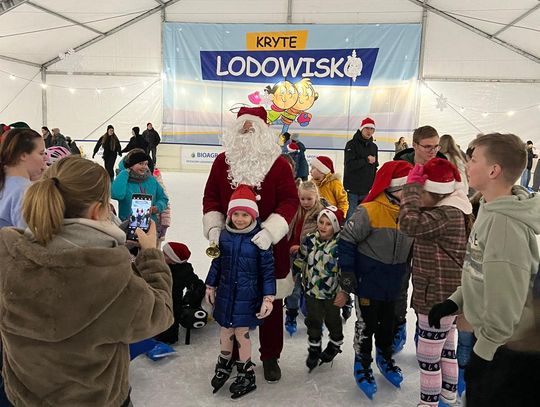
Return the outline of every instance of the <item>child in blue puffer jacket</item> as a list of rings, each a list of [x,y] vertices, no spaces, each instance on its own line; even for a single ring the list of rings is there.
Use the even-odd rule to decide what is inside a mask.
[[[114,180],[112,184],[112,198],[119,201],[119,218],[123,221],[127,220],[131,214],[131,202],[133,194],[145,194],[152,195],[152,204],[151,211],[154,222],[158,222],[157,215],[167,208],[169,200],[163,189],[157,180],[152,174],[149,169],[148,164],[151,160],[147,154],[141,151],[132,150],[123,162],[125,167]]]
[[[268,316],[272,311],[276,287],[272,249],[262,250],[252,242],[252,238],[262,229],[257,221],[258,211],[254,192],[247,185],[239,185],[232,195],[228,207],[226,227],[222,232],[219,239],[220,256],[213,260],[206,281],[206,300],[214,309],[213,316],[221,327],[220,336],[221,351],[211,383],[215,393],[223,386],[231,374],[233,361],[232,356],[234,338],[238,343],[240,361],[236,362],[238,374],[230,389],[234,400],[256,389],[255,376],[251,359],[251,344],[248,330],[260,324],[262,319]]]

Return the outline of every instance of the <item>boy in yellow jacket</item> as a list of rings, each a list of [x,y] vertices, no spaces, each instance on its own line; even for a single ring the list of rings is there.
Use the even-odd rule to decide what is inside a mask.
[[[310,161],[311,169],[310,174],[313,180],[316,184],[319,190],[320,197],[325,199],[329,205],[335,206],[340,209],[343,213],[347,213],[349,205],[348,202],[347,194],[341,181],[338,176],[334,172],[333,161],[328,156],[317,156]]]

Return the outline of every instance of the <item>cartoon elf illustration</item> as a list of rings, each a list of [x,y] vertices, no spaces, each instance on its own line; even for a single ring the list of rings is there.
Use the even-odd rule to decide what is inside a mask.
[[[288,131],[290,124],[295,120],[303,127],[308,126],[312,118],[311,113],[307,113],[306,110],[310,109],[319,96],[313,87],[310,78],[304,78],[293,85],[297,88],[298,98],[296,103],[282,114],[283,127],[281,133]]]
[[[267,86],[264,91],[272,98],[272,104],[269,111],[267,109],[268,119],[268,123],[274,123],[280,120],[285,111],[295,105],[298,99],[298,94],[297,89],[291,82],[284,80],[271,87]]]

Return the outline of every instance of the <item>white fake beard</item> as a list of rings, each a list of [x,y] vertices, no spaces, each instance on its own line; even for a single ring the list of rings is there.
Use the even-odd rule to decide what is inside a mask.
[[[226,163],[229,165],[228,173],[228,177],[234,189],[241,184],[253,186],[259,189],[265,177],[273,164],[281,153],[281,149],[277,143],[278,135],[267,126],[256,121],[253,122],[254,133],[241,134],[241,130],[246,120],[240,120],[235,123],[233,127],[225,131],[222,138],[222,144],[225,150]]]

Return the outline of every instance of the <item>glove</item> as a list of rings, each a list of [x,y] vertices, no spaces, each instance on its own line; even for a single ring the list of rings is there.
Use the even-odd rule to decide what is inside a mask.
[[[419,164],[416,164],[415,166],[410,172],[407,178],[407,184],[413,183],[417,183],[423,186],[428,177],[428,176],[424,174],[424,172],[423,165]]]
[[[265,297],[261,306],[260,311],[260,312],[256,315],[258,319],[262,319],[268,316],[269,316],[273,309],[273,305],[271,300],[267,297]]]
[[[441,318],[451,315],[457,312],[459,308],[458,305],[451,300],[448,299],[443,302],[437,304],[432,307],[428,315],[428,320],[429,326],[440,330],[440,322]]]
[[[260,105],[262,101],[259,90],[254,92],[248,95],[248,100],[252,103],[256,105]]]
[[[205,299],[208,304],[213,307],[215,303],[215,288],[211,287],[207,287],[206,290],[205,295]]]
[[[219,243],[219,239],[221,231],[221,228],[219,227],[214,227],[209,230],[208,237],[209,242],[217,245]]]
[[[473,349],[471,353],[469,361],[465,369],[465,380],[468,381],[482,376],[486,373],[490,366],[492,362],[486,360],[477,355]]]
[[[307,126],[310,123],[312,116],[310,113],[303,112],[305,113],[301,113],[297,118],[298,123],[303,127]]]
[[[272,244],[272,238],[270,234],[266,229],[263,229],[255,235],[251,240],[254,244],[258,246],[260,249],[265,250],[269,249]]]
[[[341,276],[340,285],[342,289],[348,293],[355,293],[357,288],[357,281],[355,273],[352,271],[348,271],[342,270],[341,272]]]

